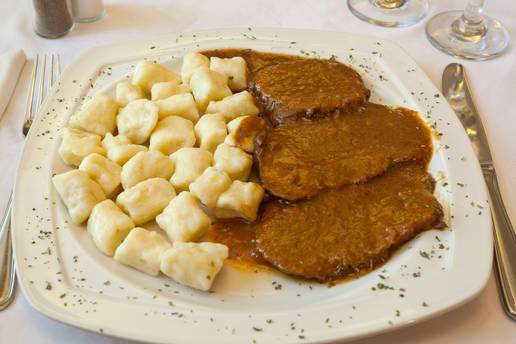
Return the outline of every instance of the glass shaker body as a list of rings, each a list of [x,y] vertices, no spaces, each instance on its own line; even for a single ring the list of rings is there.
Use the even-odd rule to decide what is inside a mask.
[[[85,23],[94,22],[104,17],[106,13],[103,3],[103,0],[71,0],[71,10],[73,18],[75,22]]]
[[[35,32],[41,37],[54,39],[63,36],[73,30],[74,26],[74,22],[69,11],[67,4],[67,0],[32,0],[35,13],[34,26]]]

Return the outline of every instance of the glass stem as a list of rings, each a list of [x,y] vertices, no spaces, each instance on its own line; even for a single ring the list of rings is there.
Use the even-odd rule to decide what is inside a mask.
[[[458,39],[470,42],[477,42],[486,34],[486,27],[483,16],[484,0],[470,0],[467,5],[461,17],[454,21],[452,25],[452,34]]]
[[[392,9],[399,8],[404,5],[407,0],[370,0],[373,5],[380,8],[385,9]]]

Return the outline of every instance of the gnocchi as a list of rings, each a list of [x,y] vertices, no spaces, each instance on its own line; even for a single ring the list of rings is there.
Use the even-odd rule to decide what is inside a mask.
[[[116,121],[115,121],[118,110],[118,103],[110,97],[102,94],[100,94],[85,102],[79,112],[70,117],[69,124],[70,127],[79,129],[99,135],[103,136],[107,133],[112,133],[116,127]]]
[[[259,111],[258,107],[255,105],[254,100],[251,94],[247,91],[242,91],[242,92],[227,96],[223,99],[218,101],[210,101],[206,109],[206,113],[220,113],[224,115],[226,122],[233,120],[238,117],[243,116],[254,115],[258,115]]]
[[[222,268],[225,260],[228,256],[228,250],[227,246],[221,244],[204,242],[200,243],[194,243],[174,242],[171,248],[164,252],[161,260],[160,269],[163,273],[179,283],[199,290],[206,291],[210,289],[217,275]]]
[[[149,149],[159,151],[164,154],[168,155],[184,147],[193,147],[196,141],[193,123],[189,120],[176,116],[169,116],[159,121],[150,138],[150,142]]]
[[[128,137],[122,134],[114,136],[108,132],[102,141],[102,145],[106,151],[108,159],[122,166],[131,158],[138,153],[147,151],[147,146],[132,144]]]
[[[174,170],[174,164],[170,158],[158,151],[139,152],[133,157],[122,167],[121,174],[121,182],[124,189],[127,189],[137,184],[142,181],[152,178],[161,178],[168,179],[171,177]]]
[[[202,239],[216,218],[224,219],[238,217],[254,222],[264,194],[263,187],[253,182],[247,182],[251,171],[256,137],[266,125],[250,93],[246,91],[248,79],[246,61],[241,57],[224,58],[210,57],[194,52],[184,56],[180,75],[156,63],[141,61],[135,67],[131,82],[121,81],[116,86],[114,99],[101,93],[87,101],[69,120],[69,128],[64,128],[58,153],[64,162],[79,169],[53,176],[52,181],[73,222],[77,224],[87,222],[86,229],[94,244],[103,254],[112,257],[118,262],[154,276],[162,272],[179,283],[204,291],[209,290],[228,256],[228,247],[221,244],[195,241]],[[165,236],[138,226],[153,220],[165,232]]]
[[[187,53],[183,58],[183,62],[182,66],[181,73],[182,80],[184,84],[189,85],[191,77],[193,73],[196,69],[201,67],[208,68],[210,63],[209,58],[199,53],[195,52]]]
[[[101,144],[101,137],[98,135],[71,128],[64,128],[62,134],[62,141],[59,148],[58,153],[61,158],[66,164],[78,167],[86,156],[95,153],[102,155],[107,154]]]
[[[96,153],[93,153],[84,158],[79,166],[79,170],[84,171],[88,174],[91,179],[100,185],[104,193],[108,197],[114,193],[120,185],[120,175],[122,168],[117,164],[109,160],[105,157]]]
[[[210,69],[211,69],[227,76],[229,81],[228,82],[229,86],[232,91],[241,91],[247,88],[247,68],[246,61],[242,57],[238,56],[238,57],[227,58],[211,57],[210,60]]]
[[[196,102],[197,107],[200,111],[204,111],[208,105],[209,102],[219,100],[231,95],[231,91],[227,84],[228,78],[224,75],[206,68],[196,68],[193,73],[190,80],[190,87]],[[207,111],[211,113],[217,113],[217,111]]]
[[[128,82],[119,82],[116,87],[115,96],[116,100],[119,105],[123,107],[132,101],[145,98],[145,94],[139,85],[132,84]]]
[[[232,180],[237,180],[246,181],[250,174],[253,160],[251,155],[236,147],[232,147],[224,143],[218,146],[214,154],[214,167],[227,173]]]
[[[189,187],[191,193],[197,197],[203,204],[212,209],[215,208],[216,202],[221,193],[228,189],[231,184],[231,179],[224,171],[220,171],[214,167],[208,167]]]
[[[217,201],[215,211],[215,216],[218,218],[228,218],[241,217],[249,221],[253,221],[256,220],[258,208],[264,195],[264,189],[259,185],[252,182],[242,182],[236,179],[227,190],[220,195]]]
[[[195,123],[199,119],[199,115],[194,98],[191,93],[181,94],[173,95],[165,99],[156,100],[155,103],[158,107],[158,111],[159,119],[162,119],[168,116],[177,116],[182,117],[191,121]]]
[[[125,213],[129,215],[136,225],[140,225],[154,219],[157,215],[161,213],[168,204],[176,195],[174,188],[168,181],[162,178],[152,178],[143,181],[128,189],[119,194],[116,199],[116,203]]]
[[[185,242],[197,240],[205,234],[211,223],[210,217],[204,213],[199,204],[199,202],[193,194],[184,190],[177,197],[173,198],[161,214],[156,217],[156,221],[160,228],[165,231],[172,242],[176,242],[180,241]]]
[[[227,131],[226,124],[224,120],[224,116],[220,114],[204,114],[200,119],[195,126],[195,135],[199,144],[199,147],[207,150],[211,152],[215,150],[218,145],[222,143],[227,135]]]
[[[68,172],[56,175],[52,178],[53,184],[68,210],[70,217],[75,224],[82,224],[89,216],[94,206],[105,199],[106,197],[100,186],[90,178],[86,172],[78,170],[73,170]]]
[[[259,116],[241,116],[229,122],[227,126],[229,134],[228,134],[223,142],[229,145],[240,148],[246,152],[250,153],[254,153],[256,148],[256,139],[266,127],[266,123],[264,119]]]
[[[175,171],[170,180],[173,186],[180,191],[187,191],[191,183],[204,172],[205,169],[212,165],[213,159],[212,155],[209,151],[199,148],[182,148],[172,154],[171,158],[175,165]]]
[[[140,100],[136,100],[128,104],[128,105],[121,109],[117,117],[117,124],[119,133],[125,135],[135,144],[143,144],[150,136],[152,131],[156,125],[158,120],[158,108],[151,100],[141,99]]]
[[[115,251],[114,259],[119,262],[151,275],[155,276],[159,275],[161,262],[163,254],[171,247],[170,243],[160,234],[156,232],[150,231],[140,227],[137,227],[131,230],[121,245]]]
[[[95,205],[87,222],[87,231],[98,249],[106,255],[113,256],[117,247],[119,246],[128,234],[135,226],[131,218],[121,211],[112,200],[107,199]]]
[[[151,89],[151,98],[153,101],[163,99],[169,98],[169,97],[174,95],[181,94],[190,93],[190,89],[188,85],[184,84],[178,84],[174,82],[160,82],[153,85]]]
[[[145,93],[150,93],[153,85],[159,82],[173,82],[179,85],[182,79],[175,73],[158,64],[145,60],[138,63],[135,67],[132,80],[133,84],[140,86]]]

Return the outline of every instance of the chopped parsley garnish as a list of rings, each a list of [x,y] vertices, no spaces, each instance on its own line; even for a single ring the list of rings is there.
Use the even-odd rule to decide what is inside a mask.
[[[378,283],[377,286],[378,289],[383,290],[394,290],[394,288],[385,284],[381,283]]]
[[[419,251],[419,253],[421,256],[422,257],[426,259],[430,260],[430,257],[428,253],[424,251]]]
[[[336,275],[340,275],[346,271],[347,269],[347,264],[344,260],[337,265],[335,269],[335,273]]]

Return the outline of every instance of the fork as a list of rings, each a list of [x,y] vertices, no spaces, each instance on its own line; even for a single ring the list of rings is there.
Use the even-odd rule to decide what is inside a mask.
[[[47,54],[36,56],[31,74],[31,78],[27,100],[26,110],[22,130],[23,135],[27,136],[28,133],[38,109],[42,102],[60,74],[61,69],[60,64],[60,59],[58,54],[51,54],[48,66],[48,80],[46,75],[47,71]],[[12,205],[12,191],[11,193],[0,226],[0,312],[10,304],[14,296],[15,284],[15,263],[13,257],[12,243],[10,230]],[[37,99],[34,99],[37,84],[38,84]]]

